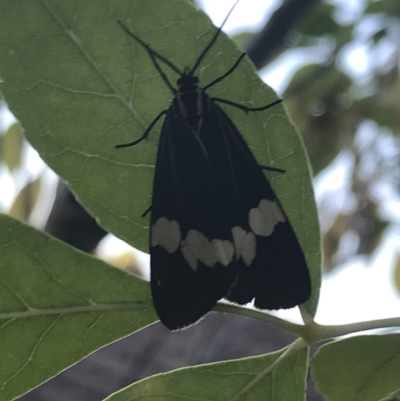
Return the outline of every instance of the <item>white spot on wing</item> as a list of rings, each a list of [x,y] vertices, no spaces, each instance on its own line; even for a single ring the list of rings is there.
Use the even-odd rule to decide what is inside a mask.
[[[232,230],[232,233],[234,241],[236,253],[237,258],[241,257],[247,266],[251,264],[256,254],[256,240],[254,234],[251,232],[247,232],[239,226],[235,226]]]
[[[279,222],[285,222],[286,220],[280,207],[275,201],[267,201],[266,199],[262,199],[259,204],[257,208],[252,208],[249,213],[249,225],[252,231],[257,235],[263,236],[267,236],[271,235],[274,229],[275,225]]]
[[[236,253],[236,257],[238,260],[239,256],[240,258],[242,245],[243,243],[246,235],[246,231],[240,227],[239,226],[235,226],[232,230],[232,234],[233,236]]]
[[[164,217],[160,217],[152,227],[151,240],[151,246],[154,247],[158,245],[162,247],[169,253],[173,253],[178,249],[181,239],[181,235],[179,225],[176,220],[171,220],[171,221]]]
[[[181,247],[182,253],[184,257],[194,271],[196,271],[198,266],[198,259],[204,263],[207,258],[207,252],[210,248],[210,244],[207,238],[200,232],[196,230],[189,230],[188,234],[185,240],[182,241]]]
[[[183,240],[181,246],[181,250],[184,258],[187,262],[193,271],[196,271],[198,266],[198,262],[195,250],[186,240]]]
[[[197,270],[199,261],[209,267],[214,267],[217,262],[225,266],[227,266],[232,261],[234,250],[233,246],[229,241],[217,239],[210,241],[200,232],[196,230],[189,230],[187,237],[182,241],[181,246],[182,253],[189,266],[195,271]]]
[[[232,261],[234,253],[234,248],[231,242],[230,242],[226,240],[221,240],[215,239],[211,241],[211,243],[215,250],[217,258],[217,261],[221,263],[222,265],[226,266]]]

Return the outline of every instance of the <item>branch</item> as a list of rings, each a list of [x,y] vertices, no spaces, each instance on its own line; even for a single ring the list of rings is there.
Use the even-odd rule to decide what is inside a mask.
[[[285,39],[290,32],[297,28],[312,10],[321,0],[288,0],[283,3],[281,7],[276,10],[266,24],[245,46],[245,50],[247,54],[253,62],[257,69],[262,68],[284,44]]]

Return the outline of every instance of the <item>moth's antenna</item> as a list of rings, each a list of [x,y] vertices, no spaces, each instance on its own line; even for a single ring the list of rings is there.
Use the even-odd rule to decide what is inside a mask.
[[[240,0],[237,0],[227,15],[219,28],[210,42],[200,55],[194,66],[191,71],[192,75],[198,67],[202,60],[209,50],[213,45],[219,36],[221,32],[222,29],[233,11],[237,4]]]
[[[167,65],[168,66],[179,75],[183,75],[183,72],[170,61],[166,58],[154,50],[145,42],[141,39],[124,25],[121,20],[117,20],[117,22],[123,30],[144,48],[152,59],[157,58]]]

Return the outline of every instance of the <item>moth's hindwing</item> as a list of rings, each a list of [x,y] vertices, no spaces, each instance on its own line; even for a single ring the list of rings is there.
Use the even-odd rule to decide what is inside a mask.
[[[274,191],[244,140],[232,122],[218,105],[214,105],[221,132],[224,132],[226,146],[230,153],[232,162],[231,178],[236,183],[235,206],[242,216],[240,231],[235,225],[232,230],[240,233],[241,237],[245,238],[242,229],[246,232],[246,236],[254,236],[256,247],[254,258],[248,261],[243,257],[239,261],[239,277],[226,298],[241,305],[254,300],[254,305],[261,309],[273,309],[290,308],[306,302],[311,294],[311,283],[307,264],[302,250],[292,227]],[[242,245],[236,240],[235,250],[237,254]]]

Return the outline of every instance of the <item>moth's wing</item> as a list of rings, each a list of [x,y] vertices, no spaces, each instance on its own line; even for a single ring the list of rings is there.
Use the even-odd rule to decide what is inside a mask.
[[[158,314],[164,325],[173,330],[193,324],[213,308],[218,300],[226,296],[237,278],[238,266],[235,259],[230,226],[226,224],[226,217],[233,213],[228,203],[232,193],[231,182],[224,179],[227,160],[218,156],[220,148],[224,146],[222,135],[215,131],[220,128],[214,119],[204,110],[202,129],[197,133],[191,129],[177,111],[175,101],[171,106],[164,123],[160,137],[154,182],[151,212],[151,232],[150,236],[151,254],[151,286],[154,304]],[[210,100],[205,97],[205,109]],[[213,150],[208,152],[210,145]]]
[[[154,183],[151,222],[151,282],[154,304],[161,320],[169,329],[177,329],[194,323],[208,312],[218,300],[224,297],[232,301],[243,304],[255,299],[255,306],[265,309],[289,308],[305,302],[309,298],[311,290],[309,273],[304,256],[293,230],[276,196],[251,152],[234,125],[221,109],[203,93],[202,102],[202,128],[196,133],[177,111],[176,100],[172,104],[164,124],[160,139]]]
[[[276,195],[250,150],[242,137],[234,125],[221,108],[215,103],[215,120],[220,126],[218,131],[223,133],[232,162],[231,167],[232,178],[237,186],[237,196],[236,203],[237,213],[244,217],[241,228],[247,233],[254,233],[256,240],[256,254],[250,264],[243,263],[243,258],[239,259],[240,265],[239,276],[227,299],[240,304],[245,304],[254,299],[255,306],[262,309],[273,309],[290,308],[303,303],[309,299],[311,292],[310,276],[304,254],[300,246],[293,229]],[[246,242],[238,243],[235,247],[246,247]]]

